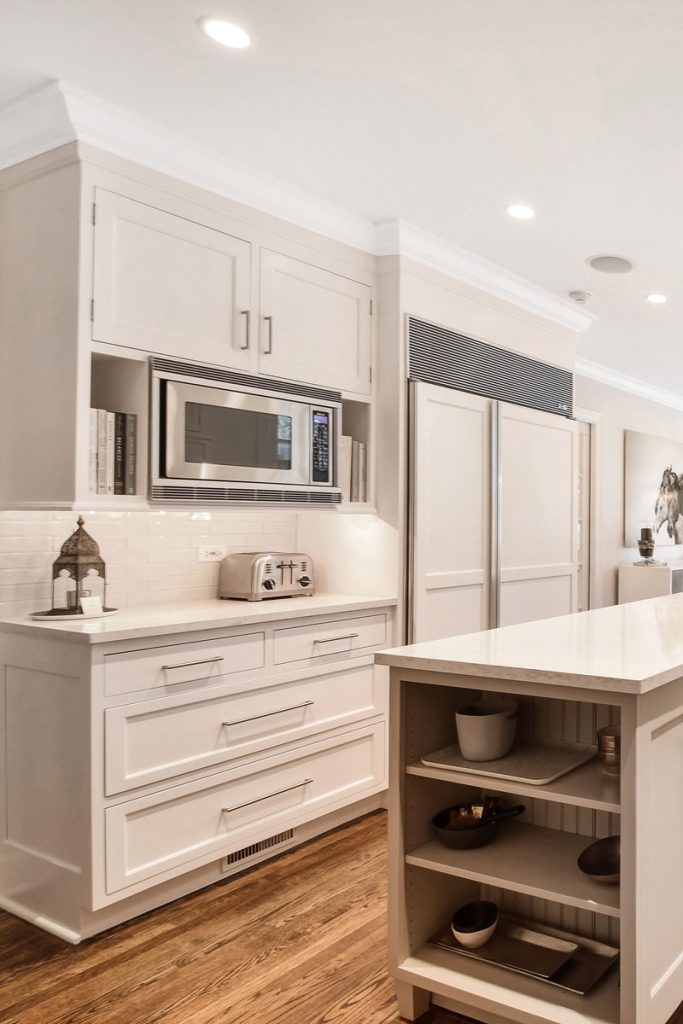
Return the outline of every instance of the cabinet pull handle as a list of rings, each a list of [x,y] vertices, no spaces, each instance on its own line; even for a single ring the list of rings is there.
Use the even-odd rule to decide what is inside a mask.
[[[353,639],[358,638],[359,634],[357,633],[351,633],[347,634],[324,639],[314,639],[314,644],[325,644],[343,640],[349,640]]]
[[[167,671],[175,669],[194,667],[221,662],[225,660],[224,656],[217,656],[211,658],[195,661],[170,665],[162,665],[162,671]]]
[[[239,720],[225,721],[221,723],[223,727],[233,726],[261,719],[299,709],[311,706],[315,703],[313,700],[306,700],[305,702],[295,705],[278,709]]]
[[[273,348],[273,316],[264,316],[264,320],[268,323],[268,333],[267,346],[264,350],[264,354],[272,354]]]
[[[245,338],[245,343],[240,346],[242,350],[248,350],[250,347],[250,321],[251,317],[250,310],[242,310],[241,313],[242,316],[246,317]]]
[[[263,796],[240,804],[222,808],[222,813],[229,813],[271,798],[306,786],[314,781],[311,777],[298,783],[273,792]]]

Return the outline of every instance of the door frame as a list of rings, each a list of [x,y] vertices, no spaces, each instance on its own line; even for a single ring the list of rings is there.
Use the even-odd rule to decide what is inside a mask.
[[[589,510],[589,610],[604,606],[604,590],[601,572],[602,567],[598,553],[602,518],[602,497],[599,485],[601,474],[603,416],[597,411],[580,407],[574,407],[574,420],[590,424],[590,487]]]

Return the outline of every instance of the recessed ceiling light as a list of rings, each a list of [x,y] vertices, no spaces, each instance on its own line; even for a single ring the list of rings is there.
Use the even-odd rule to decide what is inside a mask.
[[[647,301],[654,305],[662,304],[666,303],[667,297],[662,294],[655,293],[647,295]]]
[[[588,265],[598,271],[606,273],[615,274],[628,273],[633,269],[634,263],[627,258],[615,255],[596,255],[587,260]]]
[[[535,215],[535,211],[531,207],[521,204],[512,204],[507,207],[507,213],[515,219],[526,220],[532,219]]]
[[[248,47],[251,41],[248,33],[238,25],[219,18],[211,17],[202,17],[198,23],[199,27],[213,40],[226,47],[242,49]]]

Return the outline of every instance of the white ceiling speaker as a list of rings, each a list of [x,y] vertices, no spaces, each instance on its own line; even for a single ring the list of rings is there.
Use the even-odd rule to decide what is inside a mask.
[[[570,298],[577,303],[582,305],[587,303],[592,296],[592,293],[586,291],[578,290],[573,290],[568,293]]]
[[[611,274],[621,274],[630,272],[634,267],[633,261],[621,256],[606,254],[593,256],[587,260],[588,265],[594,269],[601,272]]]

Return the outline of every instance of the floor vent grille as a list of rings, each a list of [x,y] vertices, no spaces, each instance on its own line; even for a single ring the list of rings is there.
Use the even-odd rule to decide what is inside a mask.
[[[250,845],[238,851],[233,852],[227,855],[224,859],[224,864],[228,867],[247,859],[274,847],[282,844],[292,839],[294,835],[294,830],[290,829]]]

